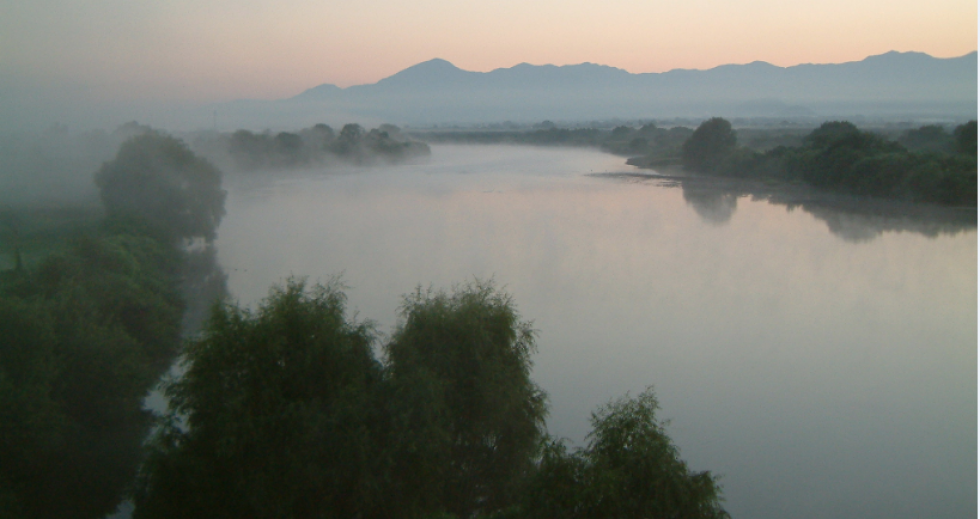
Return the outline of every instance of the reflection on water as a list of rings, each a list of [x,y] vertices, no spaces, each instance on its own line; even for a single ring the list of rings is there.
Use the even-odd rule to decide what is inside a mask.
[[[887,232],[913,232],[932,238],[942,235],[951,235],[971,231],[975,232],[977,227],[977,216],[976,209],[966,208],[949,208],[877,201],[872,202],[849,200],[842,201],[826,200],[813,200],[799,203],[798,207],[827,223],[829,230],[847,241],[856,242],[868,241],[878,237]],[[797,206],[790,201],[787,206],[791,209]]]
[[[825,222],[832,233],[850,242],[862,242],[871,240],[887,232],[912,232],[932,237],[977,230],[977,208],[953,208],[884,200],[871,200],[819,191],[804,186],[773,184],[763,182],[721,178],[690,176],[682,174],[668,175],[652,173],[627,172],[623,173],[600,173],[593,176],[650,181],[661,187],[681,187],[684,198],[705,222],[716,225],[726,224],[735,212],[738,198],[745,197],[786,207],[790,212],[798,208]]]
[[[395,325],[401,296],[421,284],[444,288],[461,281],[492,277],[509,291],[540,334],[533,377],[550,395],[549,431],[580,443],[588,429],[588,413],[611,398],[655,384],[671,434],[694,469],[720,473],[732,517],[778,518],[785,517],[895,518],[977,516],[977,237],[975,219],[928,219],[914,213],[858,213],[823,200],[737,191],[711,194],[688,183],[678,190],[665,181],[597,178],[588,173],[632,171],[619,158],[587,150],[435,146],[430,163],[381,169],[297,172],[229,180],[227,210],[217,241],[219,263],[226,269],[231,296],[248,305],[265,296],[270,285],[294,274],[322,280],[343,272],[351,307],[386,331]]]
[[[683,190],[684,200],[690,204],[698,215],[706,222],[716,225],[726,224],[734,214],[737,207],[737,194],[709,189],[700,189],[696,187],[689,187],[685,186]]]

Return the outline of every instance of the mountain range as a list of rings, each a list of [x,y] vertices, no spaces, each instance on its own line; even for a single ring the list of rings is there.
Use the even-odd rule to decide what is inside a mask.
[[[329,84],[313,87],[291,98],[273,101],[238,101],[224,104],[218,109],[229,118],[256,116],[265,121],[301,118],[294,125],[341,119],[419,125],[445,123],[568,121],[620,118],[631,119],[710,116],[799,118],[860,117],[930,119],[960,119],[977,118],[977,52],[954,58],[937,58],[918,52],[889,52],[859,61],[836,64],[806,64],[782,67],[759,61],[746,64],[720,66],[706,70],[679,69],[661,73],[632,73],[613,67],[590,63],[562,66],[521,64],[488,72],[465,71],[440,58],[414,65],[376,83],[342,88]]]

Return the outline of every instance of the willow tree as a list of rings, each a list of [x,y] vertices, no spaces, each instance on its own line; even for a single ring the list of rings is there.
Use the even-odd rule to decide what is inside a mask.
[[[691,519],[727,519],[728,515],[721,505],[721,490],[716,477],[705,471],[693,471],[679,456],[679,451],[665,432],[665,423],[656,417],[660,406],[651,387],[635,398],[625,397],[601,406],[591,417],[593,430],[588,436],[588,446],[571,454],[562,442],[552,440],[545,444],[537,473],[527,488],[526,516],[541,519],[615,519],[639,517],[658,519],[680,518]]]
[[[372,403],[382,370],[371,352],[372,332],[370,326],[349,320],[345,314],[345,296],[337,284],[307,288],[303,282],[294,279],[273,290],[256,311],[231,305],[216,305],[199,341],[189,344],[185,353],[187,372],[166,388],[172,410],[150,443],[150,454],[137,482],[135,518],[191,518],[364,517],[375,506],[381,470],[375,452],[379,405]]]
[[[404,514],[448,512],[460,518],[501,510],[516,502],[526,475],[533,469],[533,455],[541,437],[546,409],[544,392],[530,379],[531,356],[535,349],[534,334],[530,323],[522,320],[512,299],[488,282],[478,282],[460,287],[451,293],[418,291],[405,299],[402,311],[404,321],[386,346],[389,384],[395,397],[389,413],[397,427],[390,443],[394,465],[392,497]]]

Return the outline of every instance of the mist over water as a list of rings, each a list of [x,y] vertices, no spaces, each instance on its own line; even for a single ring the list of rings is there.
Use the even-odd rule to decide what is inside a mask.
[[[635,171],[619,158],[590,150],[479,146],[434,146],[430,162],[391,167],[227,175],[227,212],[217,240],[218,260],[225,269],[233,299],[252,305],[267,294],[269,286],[295,273],[316,281],[343,274],[352,308],[387,334],[396,324],[401,297],[419,285],[443,288],[475,278],[493,278],[513,295],[521,312],[539,332],[534,377],[550,398],[549,431],[581,445],[592,409],[611,399],[655,384],[671,434],[693,469],[719,473],[732,517],[969,517],[977,514],[977,226],[948,225],[933,233],[928,222],[854,216],[828,206],[796,208],[747,197],[672,187],[663,183],[591,176],[587,173]]]

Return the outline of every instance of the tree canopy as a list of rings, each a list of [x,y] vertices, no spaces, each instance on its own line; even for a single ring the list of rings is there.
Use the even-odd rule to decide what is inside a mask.
[[[114,511],[133,479],[142,457],[142,445],[151,424],[150,414],[143,409],[143,398],[176,355],[183,305],[177,289],[176,268],[178,263],[176,251],[145,236],[109,233],[79,238],[66,252],[53,255],[34,268],[4,273],[0,278],[0,373],[0,517],[33,518],[51,517],[96,519]]]
[[[616,519],[630,517],[716,519],[729,517],[721,506],[720,489],[716,478],[708,472],[691,471],[665,432],[665,424],[655,416],[659,406],[652,387],[634,398],[625,397],[609,403],[592,414],[591,421],[594,430],[589,434],[587,447],[571,454],[560,441],[552,440],[544,446],[539,468],[529,488],[526,508],[527,516],[544,519],[603,518]]]
[[[950,135],[942,126],[928,125],[904,132],[895,142],[876,132],[862,130],[849,121],[826,121],[792,146],[780,144],[762,151],[736,145],[735,133],[728,121],[716,117],[704,122],[682,145],[682,162],[687,170],[705,174],[742,178],[774,178],[794,182],[804,182],[814,187],[857,195],[950,205],[977,206],[976,120],[957,126]],[[674,163],[669,151],[658,151],[643,159],[629,160],[631,164],[652,167]],[[780,139],[769,139],[775,144]]]
[[[715,171],[730,152],[735,148],[737,140],[735,132],[732,128],[730,122],[722,118],[716,117],[702,122],[682,147],[682,160],[685,168],[698,172],[709,173]]]
[[[529,377],[535,336],[529,322],[522,320],[512,299],[489,282],[475,282],[447,292],[418,290],[404,299],[401,323],[384,346],[384,364],[373,358],[374,329],[347,317],[341,284],[307,286],[300,279],[275,288],[255,311],[226,304],[215,306],[202,336],[185,350],[186,374],[167,385],[171,410],[149,443],[150,453],[137,481],[135,518],[458,517],[573,517],[593,518],[660,517],[720,518],[719,487],[710,473],[689,471],[656,418],[657,402],[651,391],[611,403],[594,413],[588,448],[574,454],[544,434],[545,395]]]
[[[180,345],[185,307],[181,289],[197,289],[199,294],[217,294],[224,277],[212,276],[214,263],[199,264],[193,273],[184,262],[199,255],[180,248],[180,237],[213,235],[223,195],[216,170],[188,152],[182,143],[133,124],[122,129],[141,134],[124,143],[115,160],[106,163],[97,175],[108,215],[100,224],[71,229],[69,236],[48,237],[50,252],[40,262],[0,273],[0,415],[0,517],[15,519],[73,518],[97,519],[113,512],[131,486],[143,457],[143,445],[152,424],[152,415],[144,407],[144,399],[173,361]],[[192,223],[198,210],[211,211],[208,224]],[[212,196],[209,203],[200,202],[203,196]]]
[[[247,130],[238,130],[229,137],[221,138],[227,141],[227,149],[235,165],[241,170],[251,170],[271,168],[298,168],[320,166],[340,161],[363,165],[380,162],[395,163],[417,157],[429,155],[431,149],[424,143],[413,140],[402,134],[397,125],[385,124],[369,131],[355,123],[347,124],[336,134],[330,126],[321,123],[294,133],[280,132],[274,136],[268,132],[257,134]]]
[[[971,156],[977,158],[978,141],[977,124],[977,120],[973,120],[954,128],[955,150],[959,153]]]
[[[192,153],[182,141],[155,131],[148,131],[124,142],[113,160],[105,163],[95,176],[107,214],[112,218],[137,218],[145,221],[176,239],[195,238],[199,237],[211,242],[216,236],[216,230],[224,213],[225,192],[221,187],[221,172],[208,162]]]
[[[307,290],[303,281],[293,279],[273,290],[256,312],[229,305],[215,305],[202,338],[190,344],[185,351],[186,373],[166,387],[173,411],[151,441],[151,453],[137,484],[136,518],[357,517],[372,509],[379,470],[373,396],[382,371],[371,352],[372,331],[369,325],[348,320],[345,314],[345,296],[336,283]]]
[[[425,487],[415,489],[440,498],[442,509],[459,517],[500,509],[515,499],[524,476],[531,468],[532,455],[542,434],[546,409],[545,395],[530,378],[531,356],[535,347],[533,330],[528,322],[522,321],[511,298],[488,283],[479,282],[460,287],[452,293],[419,291],[406,298],[402,311],[404,320],[386,347],[390,383],[395,394],[413,394],[426,396],[410,402],[399,401],[393,407],[393,415],[400,425],[426,436],[402,438],[396,458],[410,461],[413,445],[425,443],[426,459],[412,460],[424,466],[432,460],[441,460],[440,464],[424,472],[425,479],[409,476],[414,470],[411,464],[401,465],[400,479]]]

